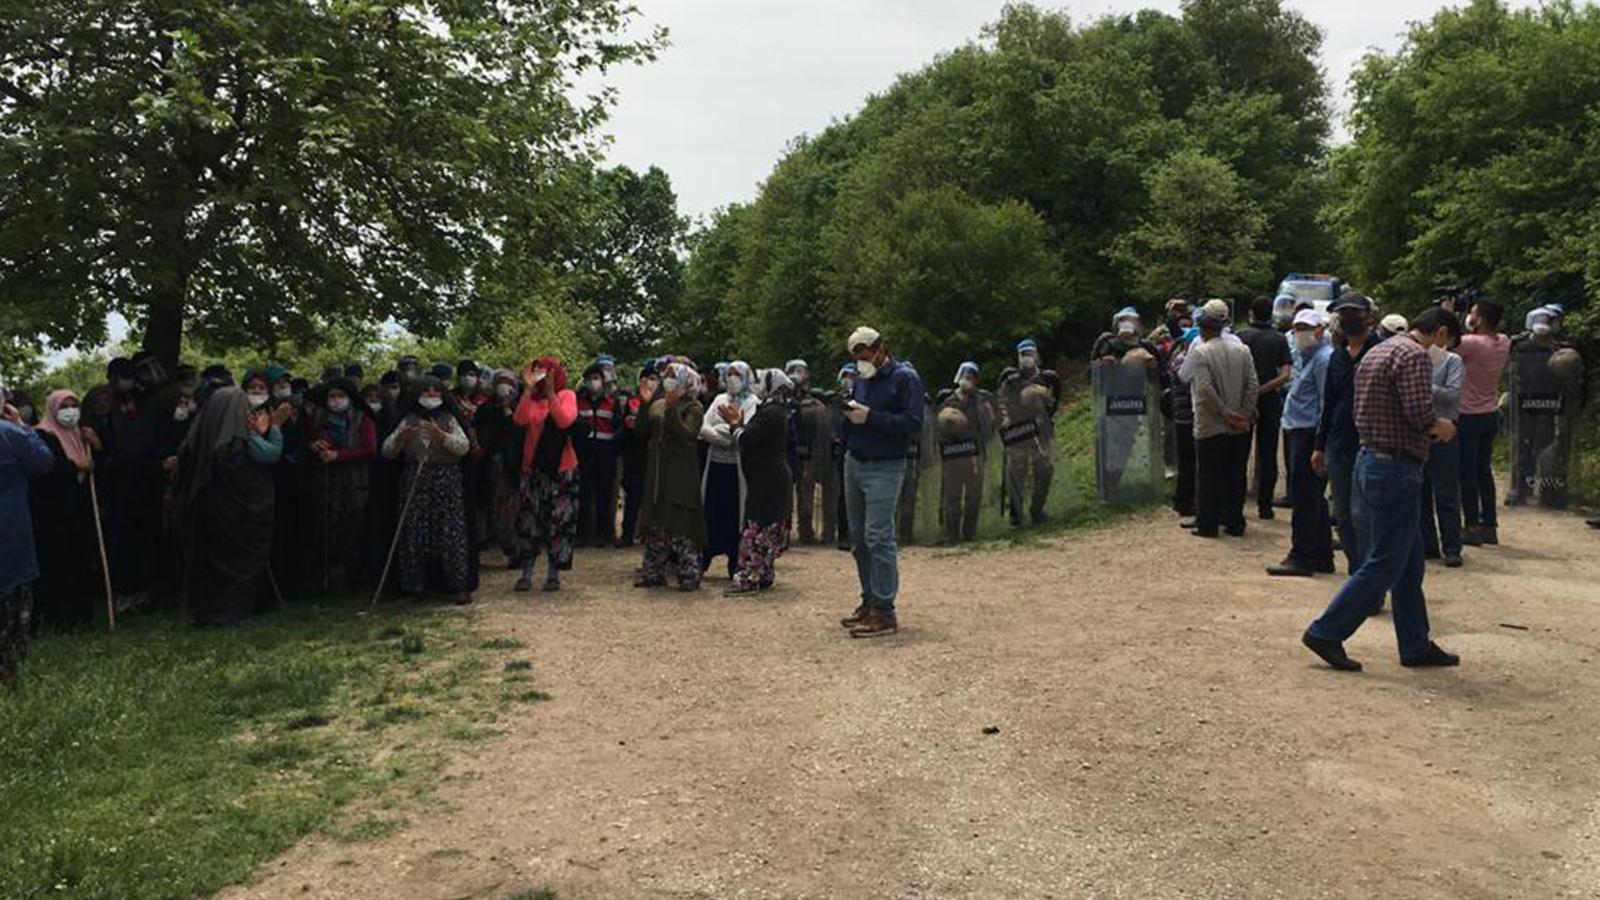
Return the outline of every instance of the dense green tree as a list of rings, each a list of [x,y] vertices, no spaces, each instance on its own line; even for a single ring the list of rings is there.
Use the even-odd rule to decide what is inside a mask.
[[[634,11],[620,0],[435,2],[424,0],[196,0],[42,0],[9,4],[0,16],[0,298],[24,327],[58,345],[99,343],[108,311],[128,316],[154,351],[174,361],[184,332],[218,345],[244,344],[269,331],[299,337],[332,319],[366,322],[392,318],[421,333],[433,333],[478,297],[479,273],[516,229],[561,218],[565,167],[593,153],[591,134],[605,113],[606,93],[584,97],[573,80],[585,73],[652,56],[664,35],[635,40],[624,36]]]
[[[666,312],[676,309],[683,286],[683,254],[688,222],[678,214],[676,197],[667,174],[653,165],[642,175],[623,165],[596,173],[598,197],[588,245],[579,259],[575,299],[595,315],[597,337],[606,351],[628,360],[640,359],[659,348]]]
[[[661,319],[661,347],[664,352],[688,355],[698,362],[729,358],[733,349],[728,317],[724,311],[730,303],[734,271],[738,264],[741,228],[749,207],[735,204],[712,212],[709,221],[688,236],[686,246],[697,264],[687,269],[685,285],[676,305],[663,309]]]
[[[1355,275],[1401,307],[1424,302],[1431,283],[1446,279],[1467,281],[1511,301],[1519,309],[1558,298],[1576,308],[1600,288],[1600,7],[1557,2],[1535,10],[1512,11],[1496,0],[1476,0],[1463,8],[1446,10],[1413,28],[1399,53],[1369,55],[1353,78],[1352,140],[1334,159],[1335,200],[1331,216]],[[1573,326],[1590,320],[1574,315]]]
[[[729,331],[740,352],[767,360],[802,352],[837,358],[839,334],[860,318],[904,324],[920,358],[938,366],[968,354],[987,354],[1029,333],[1047,340],[1056,352],[1086,350],[1105,314],[1133,298],[1151,306],[1198,283],[1241,294],[1262,291],[1285,271],[1329,265],[1333,245],[1318,212],[1329,188],[1324,165],[1329,128],[1326,89],[1316,62],[1321,32],[1276,0],[1190,0],[1179,17],[1153,11],[1103,18],[1084,27],[1028,4],[1010,4],[977,42],[955,49],[875,95],[854,116],[792,144],[736,227],[738,241],[718,240],[714,268],[728,271],[730,243],[739,248],[724,305]],[[1202,266],[1153,265],[1112,247],[1174,227],[1186,206],[1227,209],[1244,216],[1215,234],[1190,229],[1192,253],[1220,247],[1228,258]],[[919,303],[961,302],[982,311],[982,333],[936,309],[926,318],[902,317],[912,296]],[[1021,241],[1012,260],[1026,273],[1017,284],[998,279],[987,240],[999,232]],[[1193,183],[1209,195],[1156,202],[1152,187]],[[1037,230],[1052,264],[1043,266],[1024,237]],[[986,293],[958,268],[986,271],[994,283]],[[890,264],[925,267],[890,280]],[[703,257],[695,252],[687,278],[695,284]],[[938,264],[924,253],[929,246],[944,247]],[[1006,303],[1025,303],[1014,316]]]
[[[1173,156],[1152,172],[1148,180],[1149,208],[1141,222],[1115,242],[1110,253],[1134,273],[1134,282],[1144,296],[1243,297],[1261,290],[1262,273],[1269,271],[1270,254],[1261,249],[1266,228],[1266,216],[1246,195],[1242,179],[1222,161],[1194,151],[1184,151]]]

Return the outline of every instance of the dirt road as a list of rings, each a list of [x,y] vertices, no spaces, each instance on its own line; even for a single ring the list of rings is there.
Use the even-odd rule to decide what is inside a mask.
[[[635,554],[585,552],[559,598],[509,594],[510,579],[496,572],[480,598],[483,631],[524,640],[551,702],[520,709],[508,735],[459,763],[436,808],[418,813],[401,833],[364,845],[312,840],[264,867],[258,883],[224,893],[229,898],[502,898],[543,886],[571,898],[1070,898],[1600,898],[1600,536],[1574,517],[1513,509],[1502,523],[1503,547],[1469,550],[1467,568],[1427,573],[1434,635],[1465,660],[1455,671],[1400,669],[1388,617],[1373,621],[1348,644],[1367,672],[1350,676],[1323,669],[1297,641],[1338,580],[1271,580],[1261,572],[1287,547],[1287,521],[1255,523],[1243,541],[1201,542],[1158,513],[1042,546],[975,553],[910,550],[903,559],[902,634],[886,640],[849,641],[835,621],[855,604],[848,556],[833,550],[799,549],[780,562],[780,589],[753,601],[722,598],[718,580],[693,597],[628,589]]]

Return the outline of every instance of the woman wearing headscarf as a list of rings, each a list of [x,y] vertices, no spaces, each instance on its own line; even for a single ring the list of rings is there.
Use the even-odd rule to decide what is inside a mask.
[[[792,475],[788,459],[791,381],[780,369],[765,369],[758,372],[751,390],[759,405],[748,418],[742,408],[728,403],[717,410],[732,432],[733,441],[739,453],[740,469],[745,487],[741,517],[743,523],[737,555],[737,569],[725,593],[731,595],[750,594],[773,586],[775,561],[787,547]]]
[[[28,496],[40,577],[34,586],[35,623],[67,629],[92,623],[99,559],[88,478],[94,467],[94,451],[99,441],[92,429],[81,423],[82,411],[77,394],[69,390],[57,390],[47,395],[45,414],[36,430],[52,452],[53,464],[49,471],[30,480]]]
[[[701,388],[699,375],[690,361],[678,360],[659,365],[660,387],[634,421],[634,439],[647,447],[642,502],[639,519],[639,538],[643,546],[643,561],[636,587],[663,587],[674,576],[680,591],[695,591],[700,585],[706,530],[702,504],[698,438],[705,411],[698,398]]]
[[[470,440],[455,411],[445,403],[445,384],[435,376],[423,378],[411,397],[403,399],[397,426],[384,442],[382,450],[384,457],[403,461],[398,496],[411,498],[408,511],[402,498],[398,559],[400,591],[411,596],[424,592],[431,571],[455,604],[472,603],[472,575],[463,472],[460,462],[470,449]]]
[[[283,437],[275,417],[261,406],[254,406],[245,392],[235,387],[218,388],[203,405],[179,452],[179,514],[185,563],[184,594],[197,626],[232,626],[240,624],[254,611],[263,576],[268,575],[274,528],[275,493],[272,471],[282,457]]]
[[[323,589],[328,587],[334,569],[341,566],[344,583],[351,587],[371,568],[367,552],[370,487],[370,465],[377,455],[378,429],[370,410],[362,404],[360,388],[342,375],[322,386],[322,409],[316,420],[309,448],[314,469],[313,490],[316,530],[312,538],[317,550],[315,561]]]
[[[520,505],[521,462],[524,430],[513,421],[518,402],[518,376],[508,368],[493,372],[489,394],[477,408],[473,420],[482,454],[480,483],[485,487],[481,498],[487,543],[501,550],[510,569],[519,565],[516,541],[516,523]]]
[[[523,570],[514,590],[530,591],[535,560],[542,550],[549,561],[544,591],[559,591],[561,570],[570,568],[579,514],[579,466],[570,433],[578,417],[577,395],[567,387],[566,372],[558,359],[543,356],[529,363],[522,372],[524,388],[512,421],[524,431],[520,456],[520,501],[517,519],[517,554]]]
[[[729,579],[737,572],[739,545],[743,529],[742,512],[745,487],[740,467],[740,455],[726,416],[735,412],[745,421],[756,413],[758,402],[752,390],[753,374],[750,365],[740,360],[728,364],[722,376],[723,391],[716,396],[704,413],[700,436],[708,448],[702,491],[706,522],[707,538],[702,559],[702,571],[709,569],[711,561],[718,556],[726,556]]]

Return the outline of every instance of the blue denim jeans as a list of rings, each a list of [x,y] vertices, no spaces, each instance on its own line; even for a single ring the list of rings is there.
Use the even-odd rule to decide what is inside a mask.
[[[1324,449],[1324,461],[1327,468],[1332,498],[1332,510],[1347,566],[1347,574],[1353,574],[1360,566],[1362,541],[1352,509],[1352,487],[1357,447],[1343,441],[1329,440]]]
[[[1325,611],[1307,630],[1315,637],[1342,642],[1352,636],[1388,592],[1393,601],[1393,619],[1401,660],[1418,658],[1428,649],[1429,629],[1423,585],[1425,566],[1420,520],[1423,462],[1361,449],[1357,457],[1353,481],[1353,513],[1361,533],[1372,538],[1365,545],[1365,557],[1357,570],[1339,590]]]
[[[866,461],[847,455],[844,467],[846,509],[863,604],[893,614],[898,590],[896,523],[899,498],[904,478],[906,460]]]

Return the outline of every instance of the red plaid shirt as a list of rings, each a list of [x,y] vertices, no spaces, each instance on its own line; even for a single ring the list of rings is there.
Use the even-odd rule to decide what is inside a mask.
[[[1432,365],[1429,353],[1407,333],[1383,342],[1369,350],[1357,368],[1355,379],[1355,418],[1362,445],[1371,449],[1426,462],[1431,444],[1428,433],[1435,423],[1431,386]]]

